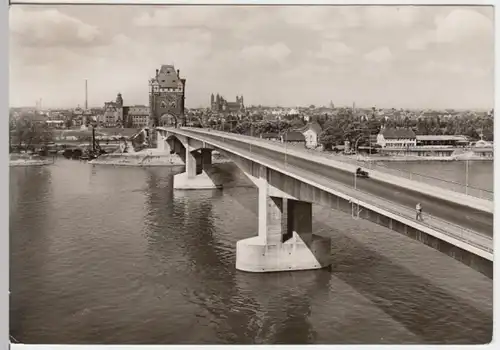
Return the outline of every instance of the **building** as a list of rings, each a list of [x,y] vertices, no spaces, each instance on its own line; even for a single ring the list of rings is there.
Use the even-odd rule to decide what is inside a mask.
[[[281,136],[281,142],[284,143],[297,144],[301,144],[305,145],[306,140],[304,136],[301,132],[297,131],[290,131],[283,133]]]
[[[475,159],[493,159],[494,155],[494,150],[493,143],[480,139],[482,140],[475,142],[471,148],[473,157]]]
[[[156,70],[156,74],[154,78],[150,79],[149,84],[150,91],[149,92],[150,122],[153,126],[164,125],[167,123],[172,123],[176,125],[179,123],[185,124],[184,112],[186,79],[181,78],[179,70],[175,70],[174,65],[162,65],[161,68]]]
[[[415,147],[417,143],[415,134],[412,129],[399,128],[401,129],[387,128],[382,128],[377,137],[377,143],[383,148],[404,148]]]
[[[241,115],[245,111],[243,95],[242,97],[236,96],[236,102],[229,102],[222,97],[218,93],[215,97],[212,93],[211,96],[211,111],[219,113],[230,114]]]
[[[296,131],[299,131],[304,135],[306,147],[310,148],[314,148],[318,147],[319,143],[319,136],[322,131],[322,127],[316,122],[310,122],[312,123],[308,123],[306,126]]]
[[[127,116],[128,124],[129,127],[137,128],[149,126],[150,120],[150,111],[148,106],[140,105],[128,106]]]
[[[104,109],[103,113],[98,121],[102,126],[109,127],[122,126],[123,124],[124,111],[123,107],[123,101],[122,94],[118,93],[115,101],[105,102]]]
[[[463,147],[468,146],[470,142],[466,136],[460,135],[416,135],[416,142],[417,146],[452,147]]]
[[[262,133],[261,135],[260,133],[260,138],[273,141],[278,141],[280,140],[280,136],[279,133]]]

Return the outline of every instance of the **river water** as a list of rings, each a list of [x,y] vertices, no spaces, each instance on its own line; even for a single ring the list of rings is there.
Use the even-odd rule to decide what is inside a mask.
[[[457,261],[422,244],[370,222],[352,219],[349,215],[325,208],[313,207],[315,232],[332,236],[332,268],[323,270],[261,274],[250,274],[235,270],[235,245],[237,240],[257,235],[257,192],[231,164],[218,165],[219,173],[227,179],[223,191],[172,191],[172,176],[183,168],[134,168],[94,166],[81,162],[58,159],[54,165],[45,167],[10,168],[10,217],[10,334],[22,343],[222,344],[455,343],[487,343],[492,338],[492,281]]]
[[[487,160],[473,160],[469,161],[420,161],[398,162],[399,161],[379,162],[385,166],[392,168],[436,178],[451,181],[465,185],[466,183],[470,186],[479,189],[493,191],[494,186],[493,167],[493,161]],[[467,179],[466,170],[467,166],[469,176]]]

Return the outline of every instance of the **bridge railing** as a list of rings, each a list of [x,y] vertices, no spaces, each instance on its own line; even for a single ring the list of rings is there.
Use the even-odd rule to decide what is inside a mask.
[[[268,140],[246,135],[234,134],[230,134],[240,137],[265,143],[286,149],[287,148],[321,157],[329,158],[337,161],[362,167],[407,179],[435,186],[478,198],[492,201],[494,198],[494,192],[486,189],[479,188],[453,181],[438,178],[427,175],[421,174],[399,169],[392,168],[382,164],[378,164],[371,160],[362,160],[350,158],[346,156],[328,152],[323,152],[306,148],[302,145],[292,144],[285,145],[279,141]],[[210,130],[219,134],[224,134],[224,132]]]
[[[416,211],[393,203],[383,198],[361,190],[336,182],[329,178],[318,174],[314,174],[315,179],[309,179],[316,182],[318,178],[326,181],[332,189],[338,189],[355,198],[361,198],[352,203],[355,205],[360,202],[376,206],[391,213],[402,217],[459,240],[489,253],[493,253],[493,247],[492,238],[474,231],[452,223],[434,216],[424,211],[423,215],[424,221],[416,220]],[[307,170],[301,169],[283,162],[284,170],[292,170],[301,176],[308,177]],[[248,149],[242,148],[252,154],[251,144],[248,144]],[[218,133],[216,136],[224,142],[224,136]]]
[[[425,212],[422,214],[423,220],[416,220],[416,211],[404,208],[395,209],[393,205],[383,198],[355,189],[359,192],[364,194],[363,202],[381,207],[385,210],[397,215],[404,217],[418,223],[419,224],[440,232],[444,234],[455,238],[482,250],[493,253],[493,242],[492,238],[474,231],[436,217],[429,213]],[[372,199],[370,198],[376,198],[376,202]],[[380,203],[384,203],[382,207]]]

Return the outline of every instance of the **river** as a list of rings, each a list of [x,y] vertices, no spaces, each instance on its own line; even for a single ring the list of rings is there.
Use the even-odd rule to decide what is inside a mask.
[[[494,185],[493,169],[494,165],[493,161],[487,160],[472,160],[470,161],[417,161],[401,162],[397,161],[379,162],[383,165],[392,168],[423,175],[451,181],[465,185],[466,183],[472,187],[489,191],[493,191]],[[468,166],[468,179],[466,172]]]
[[[257,235],[257,192],[232,164],[218,165],[219,172],[228,180],[223,191],[172,191],[173,174],[183,170],[178,168],[135,168],[94,166],[81,162],[58,159],[53,166],[10,169],[10,334],[22,343],[125,344],[242,344],[444,343],[449,344],[490,342],[492,335],[492,280],[436,250],[370,222],[352,219],[349,215],[325,208],[314,207],[314,231],[332,237],[332,267],[324,270],[262,274],[251,274],[235,270],[235,245],[238,240]]]

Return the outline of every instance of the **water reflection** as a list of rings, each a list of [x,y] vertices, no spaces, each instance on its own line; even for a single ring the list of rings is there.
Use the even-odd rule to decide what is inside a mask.
[[[173,175],[183,169],[93,167],[86,163],[59,161],[49,168],[11,169],[11,245],[11,333],[25,343],[119,343],[123,344],[224,343],[238,344],[333,343],[351,343],[486,342],[492,329],[491,281],[463,265],[423,245],[370,223],[354,221],[347,215],[330,210],[314,209],[314,231],[332,236],[334,265],[331,270],[260,274],[245,273],[234,269],[236,241],[257,234],[257,193],[255,189],[236,187],[241,174],[226,168],[220,173],[233,181],[234,186],[215,191],[172,191]]]
[[[250,343],[263,344],[303,344],[314,343],[316,339],[316,333],[313,328],[310,321],[312,310],[312,301],[327,290],[330,279],[330,273],[328,269],[322,270],[293,272],[258,274],[245,273],[238,271],[236,275],[237,286],[240,293],[248,296],[256,302],[250,309],[252,314],[247,316],[249,320],[249,327],[254,333]]]
[[[348,234],[324,223],[325,213],[314,222],[315,230],[332,235],[332,239],[335,243],[332,254],[335,258],[332,267],[333,275],[370,301],[379,309],[417,336],[424,343],[454,343],[452,344],[487,342],[492,333],[492,314],[484,312],[472,306],[465,300],[433,284],[429,281],[380,254],[369,245],[362,244]],[[456,332],[450,333],[448,328],[443,326],[445,324],[452,325]]]
[[[10,235],[10,264],[11,268],[9,288],[11,292],[10,297],[11,306],[10,311],[10,334],[20,341],[24,340],[21,335],[29,335],[34,328],[29,315],[35,310],[39,310],[38,300],[30,297],[31,291],[34,289],[41,293],[47,292],[46,278],[48,273],[44,256],[50,251],[51,239],[49,234],[52,221],[50,201],[51,197],[51,167],[46,167],[10,168],[10,217],[9,221]],[[27,284],[24,278],[27,272],[31,277],[31,283]]]
[[[193,266],[192,271],[196,280],[201,282],[192,285],[184,290],[183,294],[185,301],[198,306],[197,316],[205,321],[200,324],[208,327],[221,343],[233,343],[235,339],[248,338],[247,342],[251,343],[252,336],[247,325],[248,319],[241,310],[242,305],[249,307],[255,305],[255,301],[240,294],[236,284],[234,272],[234,249],[233,242],[227,240],[216,231],[212,209],[222,198],[222,192],[218,190],[212,191],[201,191],[197,193],[190,191],[175,191],[174,202],[184,209],[184,239],[188,248],[187,257]]]

